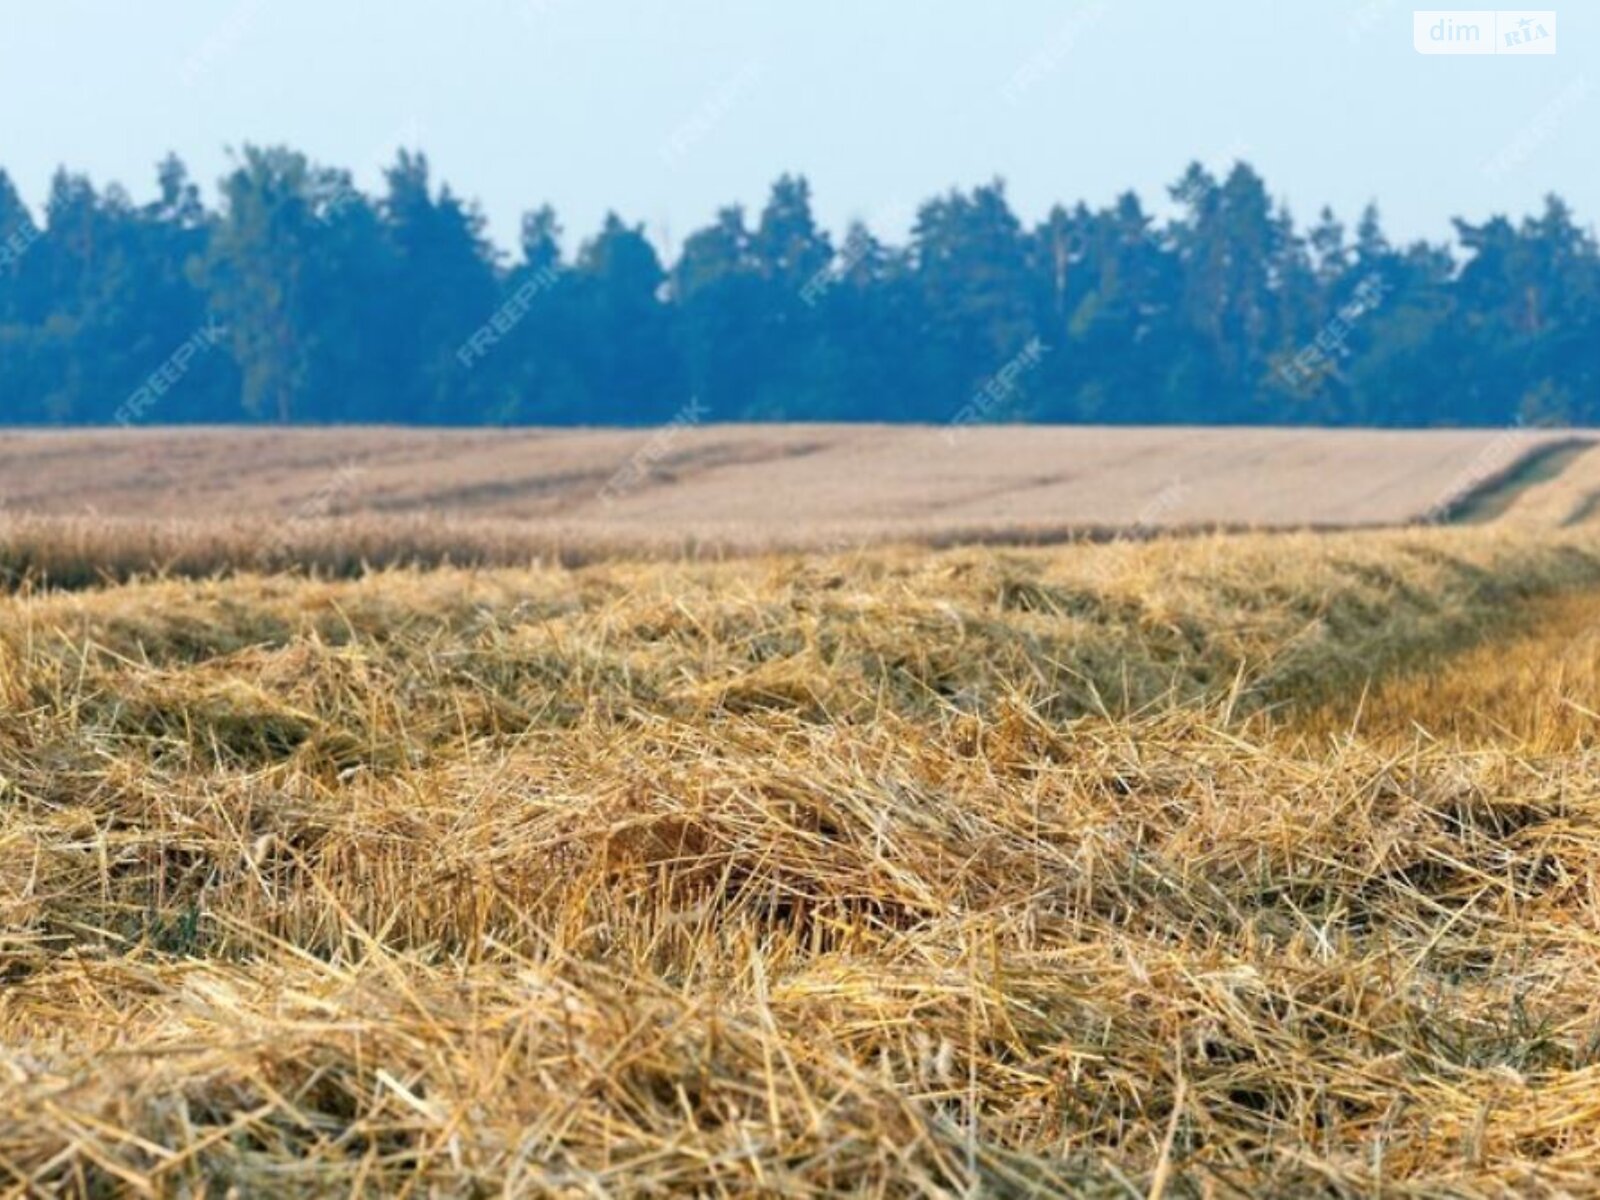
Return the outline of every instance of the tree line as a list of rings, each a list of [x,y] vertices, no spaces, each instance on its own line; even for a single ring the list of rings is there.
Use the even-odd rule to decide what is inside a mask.
[[[1170,188],[1175,215],[1158,220],[1131,191],[1104,208],[1058,206],[1031,229],[1016,216],[999,181],[924,202],[905,245],[887,244],[858,222],[836,239],[816,224],[805,178],[782,176],[758,214],[728,206],[666,262],[642,229],[613,214],[570,254],[557,215],[547,206],[526,214],[514,256],[495,249],[477,208],[432,179],[425,156],[401,151],[376,196],[292,149],[248,147],[237,156],[211,206],[175,156],[159,164],[156,199],[139,205],[120,187],[59,171],[39,223],[0,170],[0,423],[379,422],[454,424],[634,424],[668,422],[689,410],[712,420],[994,421],[1400,425],[1600,424],[1600,261],[1595,238],[1553,194],[1537,216],[1456,223],[1452,241],[1393,244],[1370,206],[1350,230],[1328,210],[1302,229],[1245,162],[1219,177],[1194,164]]]

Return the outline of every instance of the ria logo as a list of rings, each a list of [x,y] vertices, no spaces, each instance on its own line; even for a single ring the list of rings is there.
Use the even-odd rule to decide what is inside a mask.
[[[1414,49],[1421,54],[1554,54],[1556,50],[1556,11],[1426,10],[1413,12]]]
[[[1526,47],[1547,40],[1553,43],[1554,39],[1545,24],[1538,22],[1533,17],[1523,16],[1517,22],[1516,27],[1502,34],[1505,45],[1509,47]]]

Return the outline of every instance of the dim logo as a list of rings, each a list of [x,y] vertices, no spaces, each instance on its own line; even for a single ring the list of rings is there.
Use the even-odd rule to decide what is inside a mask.
[[[1477,23],[1458,22],[1449,18],[1441,17],[1428,31],[1429,40],[1435,43],[1448,42],[1477,43],[1483,40],[1483,31],[1481,25]]]

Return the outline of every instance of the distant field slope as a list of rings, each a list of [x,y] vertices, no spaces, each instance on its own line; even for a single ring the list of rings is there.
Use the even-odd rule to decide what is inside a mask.
[[[841,538],[952,538],[1089,529],[1153,529],[1195,526],[1353,526],[1398,524],[1444,513],[1469,493],[1513,474],[1519,462],[1571,434],[1516,431],[1389,431],[1233,428],[706,426],[624,431],[355,429],[145,429],[0,433],[0,489],[8,514],[307,519],[352,514],[534,519],[582,536],[584,530],[645,540],[695,537],[763,545],[826,543]]]
[[[1551,528],[1593,524],[1600,519],[1600,446],[1578,446],[1557,454],[1566,461],[1553,473],[1535,472],[1535,476],[1513,494],[1504,510],[1496,519],[1523,527]]]

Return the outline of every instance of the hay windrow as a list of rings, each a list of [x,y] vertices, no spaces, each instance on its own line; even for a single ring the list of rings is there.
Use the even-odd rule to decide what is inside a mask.
[[[17,1193],[315,1194],[1143,1195],[1161,1178],[1169,1195],[1586,1194],[1600,1168],[1600,752],[1600,679],[1562,661],[1600,578],[1596,546],[1572,536],[1423,533],[1199,539],[1027,551],[971,550],[487,571],[383,571],[355,579],[156,580],[0,602],[0,1181]],[[1374,673],[1367,730],[1356,700]]]

